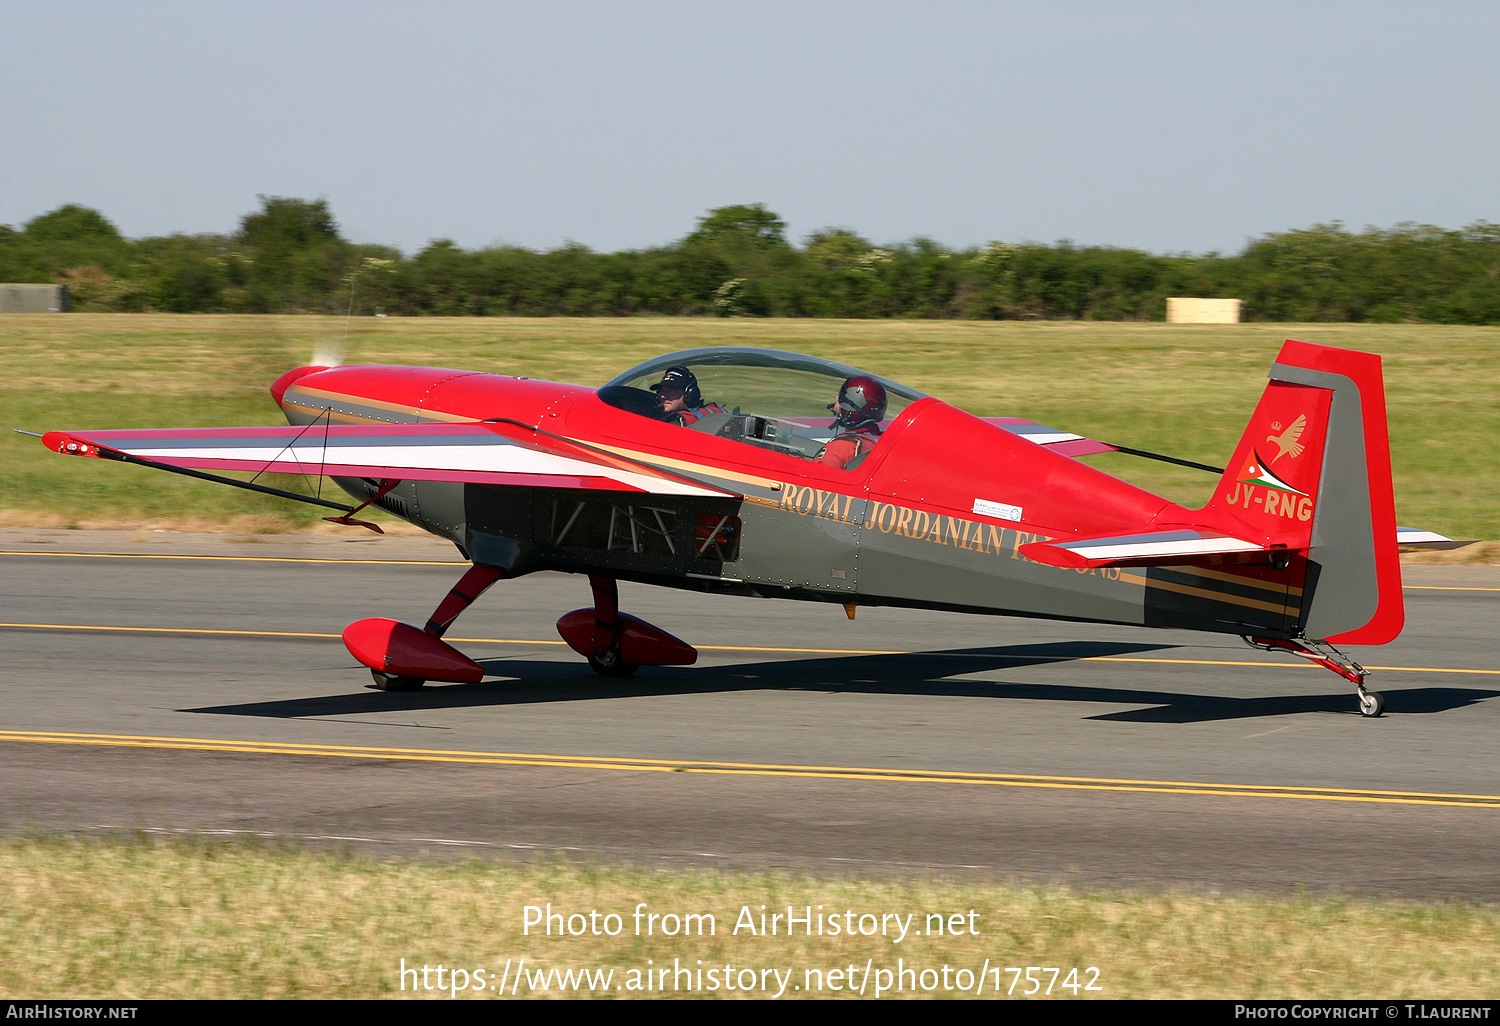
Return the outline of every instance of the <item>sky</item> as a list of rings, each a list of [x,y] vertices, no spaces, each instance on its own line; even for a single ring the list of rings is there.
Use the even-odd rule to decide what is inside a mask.
[[[98,208],[128,237],[234,231],[262,194],[326,200],[348,239],[416,251],[439,237],[469,249],[503,243],[548,250],[572,241],[606,252],[666,245],[686,235],[709,208],[761,202],[785,219],[793,243],[826,226],[848,227],[879,245],[925,236],[956,249],[998,240],[1112,245],[1158,252],[1234,252],[1259,235],[1338,220],[1353,228],[1413,221],[1453,228],[1500,217],[1500,134],[1494,128],[1500,91],[1500,3],[1449,0],[1100,2],[1081,0],[736,0],[606,0],[281,2],[10,0],[0,10],[0,224],[19,225],[67,202]]]

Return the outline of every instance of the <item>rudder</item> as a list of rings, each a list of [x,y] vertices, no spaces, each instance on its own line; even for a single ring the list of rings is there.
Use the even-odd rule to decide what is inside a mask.
[[[1381,359],[1377,355],[1287,340],[1270,372],[1270,381],[1205,511],[1214,523],[1244,537],[1264,540],[1267,547],[1306,551],[1308,569],[1302,631],[1306,638],[1353,644],[1381,644],[1396,638],[1404,623]]]

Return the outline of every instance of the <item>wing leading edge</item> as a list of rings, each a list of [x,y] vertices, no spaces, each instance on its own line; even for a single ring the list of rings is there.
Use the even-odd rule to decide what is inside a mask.
[[[519,425],[499,423],[305,427],[262,427],[48,432],[42,442],[55,453],[108,459],[119,453],[168,467],[387,479],[449,481],[487,484],[727,497],[731,493],[573,441]]]

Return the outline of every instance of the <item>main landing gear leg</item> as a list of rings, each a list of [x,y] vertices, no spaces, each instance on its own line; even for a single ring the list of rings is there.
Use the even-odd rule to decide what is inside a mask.
[[[619,617],[617,581],[613,578],[590,575],[589,579],[594,601],[594,633],[592,650],[587,657],[591,668],[600,675],[620,677],[632,675],[640,665],[625,661],[621,655],[624,626]]]
[[[485,673],[480,666],[441,639],[456,618],[489,587],[505,575],[500,569],[475,564],[469,569],[438,606],[422,631],[406,623],[377,618],[358,621],[345,629],[343,639],[351,654],[370,669],[377,688],[389,691],[409,691],[419,689],[428,679],[477,684]]]
[[[425,625],[424,632],[440,639],[459,615],[463,612],[494,583],[503,578],[504,572],[496,568],[476,564],[470,567],[439,605]]]
[[[590,575],[589,579],[595,603],[593,607],[571,611],[557,621],[557,630],[569,646],[587,658],[591,668],[601,676],[622,677],[632,674],[642,665],[688,665],[696,662],[697,650],[653,625],[620,611],[616,578]]]
[[[1375,718],[1382,715],[1385,703],[1382,694],[1367,689],[1364,682],[1369,672],[1359,664],[1325,642],[1310,641],[1305,643],[1297,641],[1246,636],[1244,640],[1253,647],[1269,651],[1283,650],[1307,659],[1338,674],[1356,685],[1359,709],[1362,717]],[[1314,645],[1327,651],[1321,653],[1308,646]]]

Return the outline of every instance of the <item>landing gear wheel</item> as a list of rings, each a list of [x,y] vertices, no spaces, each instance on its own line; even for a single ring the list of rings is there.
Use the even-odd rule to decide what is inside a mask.
[[[388,674],[371,669],[371,673],[376,688],[385,691],[415,691],[421,689],[426,682],[424,679]]]
[[[1359,695],[1359,705],[1361,716],[1372,718],[1381,716],[1385,705],[1383,697],[1380,693],[1371,691],[1361,691]]]
[[[609,677],[625,677],[634,674],[639,667],[638,664],[625,662],[616,651],[607,651],[601,655],[590,655],[587,660],[591,668],[599,675]]]

